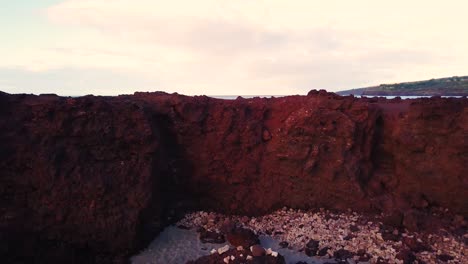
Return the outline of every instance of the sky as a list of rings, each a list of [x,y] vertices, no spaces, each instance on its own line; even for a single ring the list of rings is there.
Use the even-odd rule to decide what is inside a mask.
[[[394,0],[390,1],[352,0],[161,0],[0,0],[0,91],[11,93],[55,93],[61,95],[108,95],[131,94],[137,91],[161,91],[191,95],[274,95],[305,94],[314,88],[335,91],[381,84],[468,75],[468,37],[466,33],[468,0]]]

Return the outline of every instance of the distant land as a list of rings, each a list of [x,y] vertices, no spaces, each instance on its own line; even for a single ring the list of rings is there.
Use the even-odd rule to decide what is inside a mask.
[[[382,84],[378,86],[374,86],[341,91],[336,93],[340,95],[351,95],[349,94],[358,95],[381,96],[434,96],[438,95],[443,96],[468,96],[468,76],[455,76],[453,77],[443,78],[412,82],[408,82],[391,84]]]

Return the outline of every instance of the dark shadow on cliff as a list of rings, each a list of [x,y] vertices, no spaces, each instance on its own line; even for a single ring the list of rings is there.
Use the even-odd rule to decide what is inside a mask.
[[[141,224],[138,225],[137,246],[139,250],[147,246],[163,228],[177,221],[184,216],[186,212],[195,208],[194,199],[188,188],[188,180],[192,170],[192,166],[186,157],[184,148],[179,143],[176,136],[173,123],[168,116],[161,114],[152,114],[151,119],[153,133],[158,133],[157,138],[160,138],[158,152],[154,153],[152,177],[153,177],[152,196],[150,204],[141,214],[140,219]]]
[[[395,186],[395,182],[396,178],[395,173],[394,157],[392,153],[388,151],[389,143],[385,141],[386,139],[385,132],[389,133],[388,129],[385,125],[383,116],[379,116],[376,120],[375,125],[375,132],[372,146],[371,159],[373,171],[367,186],[367,193],[373,201],[373,207],[379,211],[389,211],[393,210],[393,203],[391,195],[391,191]]]

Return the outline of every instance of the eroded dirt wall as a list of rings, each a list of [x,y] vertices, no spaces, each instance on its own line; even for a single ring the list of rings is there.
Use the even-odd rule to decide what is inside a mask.
[[[341,97],[331,93],[311,91],[308,96],[227,100],[160,93],[139,93],[129,96],[64,98],[51,95],[36,96],[0,94],[0,239],[7,242],[0,245],[0,254],[9,260],[20,262],[42,261],[110,262],[125,261],[126,257],[145,245],[163,226],[180,212],[191,209],[215,210],[235,214],[264,214],[282,206],[311,209],[321,207],[337,210],[351,209],[367,213],[421,211],[440,205],[466,217],[468,213],[468,180],[467,176],[468,152],[468,102],[467,98],[451,99],[438,98],[411,100],[359,99],[351,97]]]

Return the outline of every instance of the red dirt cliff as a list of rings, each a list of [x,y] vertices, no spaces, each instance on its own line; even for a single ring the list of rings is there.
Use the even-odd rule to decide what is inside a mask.
[[[126,257],[142,247],[174,216],[191,209],[204,209],[239,214],[263,214],[283,206],[308,209],[323,207],[335,210],[353,209],[361,212],[393,214],[427,210],[432,207],[444,207],[463,216],[468,217],[468,172],[468,98],[437,98],[410,100],[362,99],[338,96],[331,93],[311,91],[308,96],[227,100],[160,93],[138,93],[129,96],[64,98],[52,95],[37,96],[0,94],[0,241],[0,257],[15,263],[76,261],[75,263],[125,261]]]

